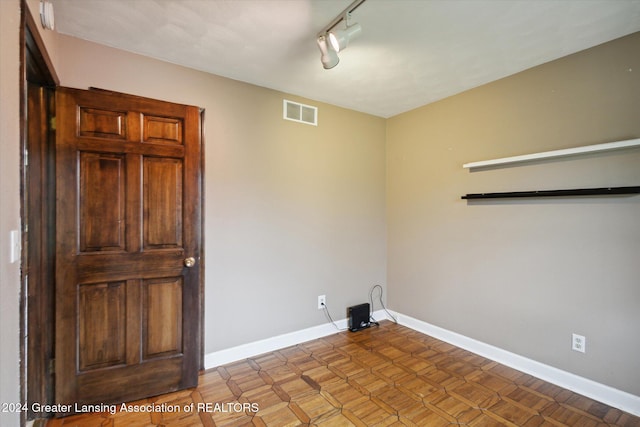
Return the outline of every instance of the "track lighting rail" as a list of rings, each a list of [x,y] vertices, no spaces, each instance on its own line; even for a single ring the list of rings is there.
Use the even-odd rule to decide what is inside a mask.
[[[352,3],[318,33],[318,37],[323,36],[345,19],[346,15],[351,13],[358,8],[358,7],[367,0],[356,0]]]

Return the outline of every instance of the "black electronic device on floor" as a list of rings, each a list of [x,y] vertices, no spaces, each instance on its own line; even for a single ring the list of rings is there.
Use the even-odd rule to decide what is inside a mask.
[[[370,317],[370,307],[369,303],[364,303],[352,307],[348,307],[348,322],[349,330],[353,332],[368,328],[371,326]]]

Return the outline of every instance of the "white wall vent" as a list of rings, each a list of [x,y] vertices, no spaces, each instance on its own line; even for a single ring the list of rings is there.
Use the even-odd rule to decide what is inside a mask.
[[[284,99],[283,102],[283,117],[284,119],[317,126],[317,115],[318,111],[317,107],[307,105]]]

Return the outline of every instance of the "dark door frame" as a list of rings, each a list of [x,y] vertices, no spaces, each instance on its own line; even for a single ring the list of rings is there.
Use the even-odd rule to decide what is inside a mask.
[[[53,276],[52,271],[54,256],[53,212],[52,207],[55,202],[54,184],[52,180],[54,169],[52,150],[55,146],[55,132],[52,120],[55,111],[54,94],[59,81],[36,24],[26,4],[26,0],[21,0],[20,50],[20,167],[21,179],[20,190],[21,204],[20,208],[22,241],[20,311],[20,362],[21,400],[29,410],[21,412],[21,424],[25,424],[26,420],[48,416],[48,414],[33,411],[32,403],[48,404],[52,403],[54,384],[52,366],[54,336],[53,321]]]

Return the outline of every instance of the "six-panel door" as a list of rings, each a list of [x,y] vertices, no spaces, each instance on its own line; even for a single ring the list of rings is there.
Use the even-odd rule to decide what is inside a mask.
[[[56,402],[62,404],[123,402],[197,385],[200,351],[201,132],[199,108],[102,91],[60,88],[57,93],[56,195]],[[191,267],[185,266],[185,259],[193,257],[197,262]]]

